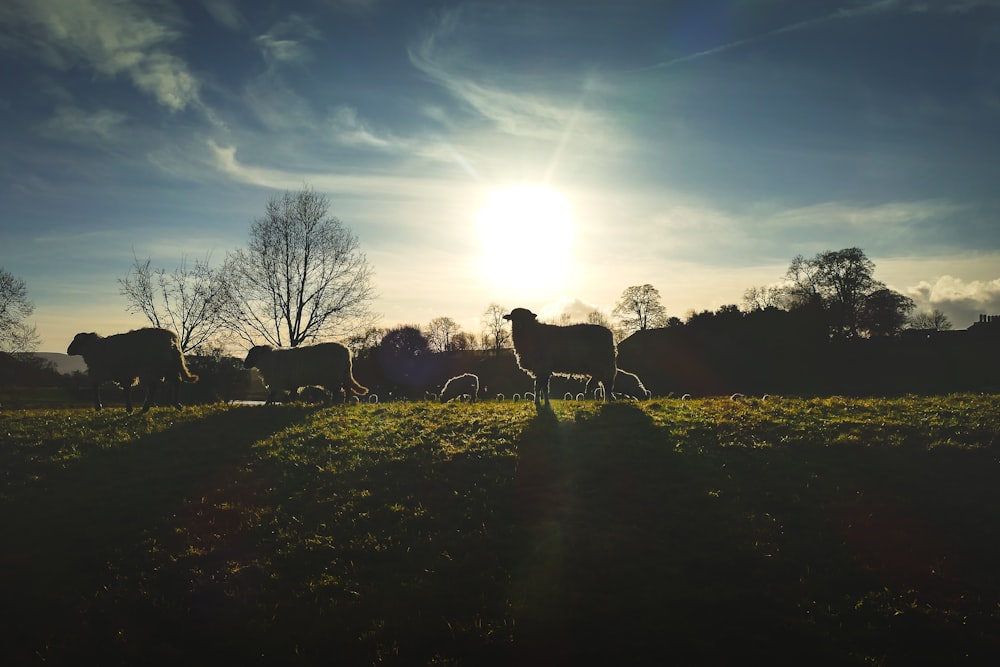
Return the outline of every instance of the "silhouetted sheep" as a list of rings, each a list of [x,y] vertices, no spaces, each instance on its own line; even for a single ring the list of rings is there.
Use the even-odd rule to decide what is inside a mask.
[[[519,367],[534,378],[534,400],[537,407],[544,397],[545,404],[549,406],[549,382],[552,375],[589,376],[585,392],[589,394],[592,384],[602,386],[610,390],[616,373],[616,349],[612,332],[605,327],[593,324],[580,324],[561,326],[539,323],[535,314],[524,308],[516,308],[503,317],[512,323],[512,338]]]
[[[476,402],[479,389],[479,378],[475,374],[465,373],[464,374],[450,378],[446,383],[440,394],[439,398],[440,402],[444,403],[456,398],[466,395],[470,396],[472,402]]]
[[[295,393],[298,400],[308,403],[326,402],[328,397],[327,391],[323,387],[316,385],[300,386]]]
[[[352,375],[352,365],[350,351],[342,345],[330,342],[309,346],[284,349],[275,349],[268,345],[255,346],[250,349],[244,362],[244,368],[257,368],[260,373],[269,392],[266,404],[271,404],[275,396],[284,391],[295,391],[298,387],[317,385],[324,387],[345,402],[349,400],[348,396],[362,396],[368,393],[367,389],[359,384]]]
[[[103,382],[112,381],[124,388],[126,411],[132,412],[131,389],[138,379],[148,389],[141,411],[146,412],[150,408],[159,382],[164,379],[173,388],[172,405],[180,407],[179,393],[181,381],[196,382],[199,377],[188,371],[176,334],[169,330],[158,328],[145,328],[104,337],[94,333],[78,333],[68,347],[67,354],[84,356],[93,390],[94,407],[98,410],[102,409],[98,386]]]
[[[651,393],[643,384],[639,377],[631,372],[625,371],[619,368],[615,377],[613,392],[622,395],[642,400],[647,400],[651,398]]]

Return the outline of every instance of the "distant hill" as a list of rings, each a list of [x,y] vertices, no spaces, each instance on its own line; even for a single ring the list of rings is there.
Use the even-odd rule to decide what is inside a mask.
[[[47,352],[35,352],[35,356],[50,362],[54,364],[56,371],[62,374],[71,374],[76,371],[86,372],[87,367],[82,356],[71,356],[63,353]]]

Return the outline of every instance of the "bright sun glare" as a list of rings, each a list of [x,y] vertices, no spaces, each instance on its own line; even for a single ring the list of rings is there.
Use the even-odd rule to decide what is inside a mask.
[[[567,280],[571,262],[574,227],[571,213],[566,199],[556,191],[544,186],[520,185],[494,190],[487,198],[479,212],[477,222],[481,251],[479,264],[485,279],[496,286],[521,289],[531,287],[553,288],[563,284]]]

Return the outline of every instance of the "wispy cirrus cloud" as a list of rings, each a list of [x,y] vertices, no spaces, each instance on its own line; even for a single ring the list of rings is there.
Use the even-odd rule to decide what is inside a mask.
[[[308,41],[315,41],[321,38],[321,33],[302,16],[292,13],[288,18],[275,24],[266,32],[256,37],[255,42],[266,60],[273,64],[301,62],[311,57],[307,44]]]
[[[726,42],[710,48],[682,55],[639,68],[633,71],[639,72],[668,69],[676,66],[734,50],[786,34],[798,32],[829,23],[855,19],[892,12],[935,12],[948,14],[963,13],[982,8],[1000,8],[1000,1],[996,0],[868,0],[849,5],[843,6],[831,12],[820,13],[815,17],[781,25],[769,30]]]
[[[101,109],[94,111],[88,111],[70,105],[58,107],[51,117],[41,125],[41,130],[45,135],[89,143],[96,141],[106,142],[115,141],[127,118],[125,114],[109,109]]]
[[[184,60],[171,52],[171,47],[181,36],[176,17],[168,5],[113,2],[109,0],[10,0],[0,12],[0,21],[18,28],[18,47],[41,58],[51,66],[63,70],[84,66],[103,76],[111,78],[126,77],[139,90],[151,96],[162,106],[172,111],[180,111],[199,102],[199,82]]]
[[[495,7],[475,4],[455,9],[442,15],[437,24],[408,50],[410,62],[430,80],[439,85],[502,133],[516,137],[564,141],[567,126],[594,137],[587,129],[602,124],[601,116],[581,103],[589,80],[579,72],[566,71],[558,87],[550,85],[540,89],[532,76],[507,67],[490,55],[480,52],[474,35],[487,29],[494,16]],[[519,25],[506,25],[509,40],[516,40],[516,35],[536,29],[532,25],[533,16],[525,15]],[[508,23],[514,19],[504,16]],[[581,82],[574,86],[573,80]]]

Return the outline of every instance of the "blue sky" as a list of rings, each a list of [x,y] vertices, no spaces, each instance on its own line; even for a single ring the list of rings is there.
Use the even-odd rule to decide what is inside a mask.
[[[592,308],[609,313],[626,286],[647,283],[657,286],[670,316],[740,302],[745,288],[778,282],[794,256],[858,246],[876,263],[876,277],[926,308],[941,308],[962,329],[1000,305],[1000,0],[974,0],[546,2],[377,0],[247,1],[225,0],[5,0],[0,12],[0,266],[26,281],[44,351],[62,351],[78,330],[113,334],[145,323],[127,312],[117,284],[136,256],[172,270],[183,257],[221,263],[229,251],[245,244],[250,224],[273,194],[307,185],[330,197],[331,211],[356,233],[373,267],[383,327],[447,316],[477,333],[481,314],[492,301],[549,315]],[[506,188],[527,185],[550,194],[562,213],[558,236],[513,203],[500,211],[513,218],[507,243],[483,231],[484,207]]]

